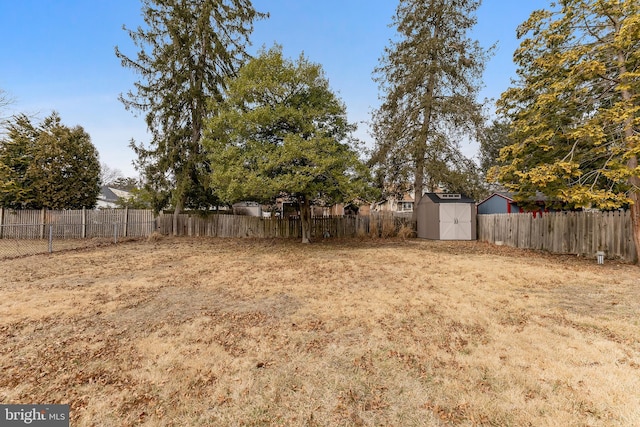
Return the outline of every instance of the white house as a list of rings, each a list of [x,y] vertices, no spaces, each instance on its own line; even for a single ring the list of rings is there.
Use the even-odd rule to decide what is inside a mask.
[[[382,201],[375,203],[372,207],[372,211],[377,212],[387,212],[408,213],[413,212],[414,206],[414,195],[413,191],[408,193],[404,193],[401,199],[396,198],[391,196]]]

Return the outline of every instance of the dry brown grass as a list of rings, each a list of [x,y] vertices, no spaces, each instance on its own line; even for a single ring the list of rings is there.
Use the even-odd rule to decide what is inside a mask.
[[[484,425],[509,426],[638,426],[640,417],[640,268],[612,262],[598,267],[594,260],[544,255],[472,242],[441,242],[368,239],[325,242],[304,246],[288,240],[153,239],[80,251],[0,261],[0,365],[0,403],[70,403],[73,426],[256,426],[260,425],[395,426]]]

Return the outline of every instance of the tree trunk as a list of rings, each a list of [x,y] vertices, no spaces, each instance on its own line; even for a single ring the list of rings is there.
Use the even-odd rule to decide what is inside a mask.
[[[304,244],[310,243],[310,223],[311,219],[310,204],[306,197],[307,196],[301,196],[299,200],[299,205],[301,222],[302,242]]]
[[[631,215],[633,239],[635,244],[636,252],[636,256],[634,262],[638,263],[640,248],[640,177],[634,174],[627,179],[631,187],[630,198],[632,203],[630,211]],[[630,115],[625,121],[624,136],[628,151],[636,149],[636,144],[634,141],[634,129],[633,116]],[[625,63],[625,56],[623,52],[618,52],[617,57],[620,68],[620,76],[626,76],[627,70]],[[631,91],[625,88],[621,92],[622,97],[629,107],[633,108],[633,97]],[[633,172],[638,166],[638,157],[633,153],[627,162],[627,167]],[[625,77],[621,81],[625,87],[632,87]],[[617,31],[618,33],[620,23],[616,21]]]
[[[629,197],[632,203],[630,209],[633,238],[635,244],[636,254],[634,261],[635,263],[639,263],[640,253],[640,189],[640,177],[636,176],[629,177],[629,182],[633,187],[630,193]],[[638,160],[636,156],[632,156],[627,163],[627,167],[633,171],[638,165]]]
[[[421,127],[419,146],[415,149],[416,155],[415,163],[416,169],[414,187],[414,207],[412,215],[412,222],[417,223],[418,215],[418,206],[423,194],[424,182],[425,158],[428,146],[429,136],[434,105],[434,100],[433,96],[436,84],[437,77],[434,63],[437,59],[437,52],[432,51],[430,61],[428,78],[426,91],[421,102],[421,107],[423,110],[423,120]],[[437,40],[441,29],[437,23],[434,29],[433,38]]]
[[[422,123],[420,136],[421,140],[417,142],[418,145],[415,150],[415,166],[416,168],[414,178],[414,203],[412,215],[412,222],[417,224],[418,216],[418,206],[421,200],[423,194],[424,182],[425,159],[429,138],[429,133],[433,109],[433,93],[435,89],[435,84],[436,76],[433,70],[430,75],[424,100],[423,99],[424,118]]]
[[[418,206],[422,197],[424,184],[425,151],[424,149],[417,149],[418,153],[415,160],[414,192],[414,202],[412,216],[411,220],[415,223],[417,222],[418,214]]]
[[[183,196],[180,196],[177,202],[174,210],[173,219],[173,236],[178,236],[178,220],[179,216],[183,209],[184,202],[183,200]]]

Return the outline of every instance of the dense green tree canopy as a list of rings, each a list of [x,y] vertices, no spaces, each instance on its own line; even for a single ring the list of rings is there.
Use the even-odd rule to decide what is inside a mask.
[[[6,136],[2,138],[0,148],[0,206],[16,209],[34,207],[36,203],[35,199],[36,195],[31,171],[34,164],[34,153],[36,149],[37,131],[26,116],[20,115],[8,127]]]
[[[506,91],[499,102],[500,112],[513,123],[512,144],[502,150],[502,166],[494,169],[494,177],[515,192],[518,199],[525,200],[540,190],[552,199],[573,207],[592,207],[611,209],[631,204],[636,243],[640,248],[640,210],[638,194],[640,190],[640,170],[637,163],[640,149],[640,3],[636,0],[563,0],[550,10],[536,11],[518,30],[524,38],[514,57],[518,67],[517,85]]]
[[[413,179],[413,187],[418,204],[425,186],[430,192],[442,186],[451,191],[456,187],[464,191],[464,183],[479,183],[477,167],[461,154],[460,141],[475,137],[483,122],[481,105],[477,101],[483,71],[488,54],[469,34],[476,22],[475,13],[480,4],[480,0],[400,0],[393,22],[399,37],[386,49],[376,74],[382,93],[382,106],[372,115],[376,145],[372,162],[385,177],[386,185],[396,184]]]
[[[494,119],[484,130],[479,140],[480,145],[479,150],[479,164],[481,172],[485,177],[488,176],[490,169],[500,164],[500,152],[503,148],[512,144],[510,136],[512,132],[512,125],[507,121],[498,119]]]
[[[16,209],[36,208],[67,209],[94,208],[100,188],[100,167],[97,151],[91,142],[89,135],[79,126],[72,128],[63,125],[58,115],[54,113],[36,127],[26,115],[20,115],[10,124],[7,135],[0,142],[0,205]]]
[[[280,196],[292,197],[300,203],[303,222],[303,240],[308,239],[309,205],[312,200],[329,204],[336,202],[349,201],[366,194],[368,170],[359,159],[352,133],[355,127],[347,122],[345,106],[331,90],[320,66],[310,62],[302,56],[295,62],[283,58],[281,48],[275,47],[263,52],[240,69],[237,78],[229,80],[225,101],[219,105],[218,114],[209,121],[204,145],[209,149],[212,172],[211,183],[223,200],[230,203],[242,200],[269,202]]]
[[[253,28],[253,21],[263,16],[255,11],[250,0],[142,0],[145,26],[127,32],[140,49],[136,57],[128,57],[116,47],[116,54],[124,66],[132,69],[140,75],[140,81],[135,84],[135,89],[120,97],[126,108],[144,113],[153,139],[148,147],[132,142],[132,146],[139,158],[138,164],[148,191],[159,193],[153,198],[158,211],[171,199],[177,214],[185,207],[205,208],[218,203],[207,181],[210,173],[201,141],[203,123],[208,116],[216,111],[216,103],[221,101],[225,78],[233,74],[246,58],[245,48],[249,43],[248,37]]]

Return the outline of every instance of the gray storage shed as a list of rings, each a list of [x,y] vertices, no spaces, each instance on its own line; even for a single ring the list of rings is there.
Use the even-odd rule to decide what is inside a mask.
[[[476,208],[475,201],[460,194],[440,193],[426,193],[421,199],[418,205],[417,220],[417,234],[419,238],[438,240],[476,240]]]

